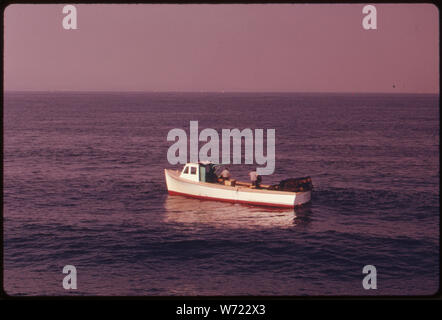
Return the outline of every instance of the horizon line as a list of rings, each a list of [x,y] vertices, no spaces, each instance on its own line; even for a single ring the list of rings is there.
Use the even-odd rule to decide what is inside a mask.
[[[441,92],[403,92],[381,91],[230,91],[226,90],[212,91],[208,90],[188,91],[179,91],[169,90],[165,91],[159,90],[5,90],[4,88],[3,93],[13,92],[28,93],[184,93],[217,93],[221,94],[242,93],[266,94],[271,93],[301,94],[404,94],[427,95],[439,95]]]

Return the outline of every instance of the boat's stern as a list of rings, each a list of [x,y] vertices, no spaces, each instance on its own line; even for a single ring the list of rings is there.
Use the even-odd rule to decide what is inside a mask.
[[[295,197],[294,204],[295,207],[298,206],[309,203],[311,200],[311,190],[304,192],[297,192]]]

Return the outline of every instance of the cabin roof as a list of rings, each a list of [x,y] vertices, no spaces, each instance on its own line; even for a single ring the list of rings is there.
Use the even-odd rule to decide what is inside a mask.
[[[193,162],[190,162],[186,163],[186,165],[197,165],[198,163]]]
[[[185,164],[187,165],[207,165],[214,164],[213,162],[207,161],[202,161],[198,162],[189,162]]]

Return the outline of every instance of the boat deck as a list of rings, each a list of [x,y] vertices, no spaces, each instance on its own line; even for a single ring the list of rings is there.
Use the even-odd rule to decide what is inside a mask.
[[[208,186],[213,188],[228,189],[237,189],[241,191],[248,192],[280,194],[295,194],[295,192],[269,189],[271,185],[265,185],[261,184],[259,188],[254,187],[251,183],[236,181],[234,186],[226,184],[213,182],[203,182],[199,181],[199,182],[187,180],[180,177],[180,171],[177,170],[165,169],[169,175],[170,175],[175,179],[186,183],[199,185],[203,185]],[[232,180],[227,180],[230,181]]]

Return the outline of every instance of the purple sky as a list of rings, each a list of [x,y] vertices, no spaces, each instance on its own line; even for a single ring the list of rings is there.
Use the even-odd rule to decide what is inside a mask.
[[[306,92],[392,92],[439,93],[438,9],[431,4],[410,4],[376,5],[378,29],[366,31],[362,27],[362,4],[334,5],[321,4],[213,5],[76,5],[78,16],[78,30],[66,30],[62,29],[63,5],[15,5],[5,8],[4,55],[4,85],[7,90],[199,91],[283,91]]]

